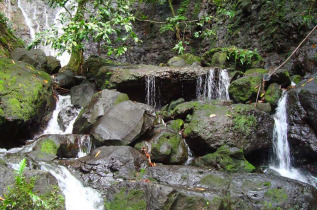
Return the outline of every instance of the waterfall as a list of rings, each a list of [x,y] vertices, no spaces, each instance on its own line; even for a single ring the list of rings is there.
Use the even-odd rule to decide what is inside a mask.
[[[58,184],[62,191],[65,197],[65,205],[67,210],[89,209],[100,210],[104,209],[103,199],[101,195],[95,190],[89,187],[84,187],[82,183],[71,174],[65,167],[61,166],[57,166],[50,164],[45,163],[41,163],[41,169],[50,173],[58,180]]]
[[[156,108],[157,107],[156,98],[156,85],[155,81],[156,77],[152,75],[153,76],[147,76],[145,77],[146,99],[146,104],[150,105]]]
[[[204,75],[200,75],[197,79],[196,86],[196,97],[198,100],[213,99],[218,99],[229,100],[229,95],[228,90],[230,83],[230,79],[228,73],[226,69],[213,69],[213,68],[208,71],[208,73]]]
[[[69,124],[65,131],[63,131],[60,127],[58,123],[58,115],[60,111],[70,106],[72,106],[71,102],[71,98],[70,95],[66,95],[66,96],[59,95],[55,110],[54,111],[52,117],[49,122],[47,127],[43,133],[46,134],[71,134],[73,129],[73,125],[80,111],[80,109],[76,109],[76,116]]]
[[[275,123],[274,127],[273,136],[273,154],[274,154],[270,168],[277,172],[282,176],[297,180],[303,182],[313,185],[315,187],[317,187],[317,179],[309,174],[305,174],[297,169],[292,167],[291,162],[291,158],[290,149],[287,137],[287,129],[288,125],[287,120],[287,113],[286,109],[287,101],[287,93],[283,93],[283,94],[279,101],[274,118],[274,123]]]
[[[77,158],[78,158],[86,156],[90,153],[92,146],[92,142],[89,135],[84,135],[79,139],[78,143],[79,153],[78,151]]]
[[[63,15],[67,11],[63,8],[55,9],[51,8],[42,1],[38,1],[36,0],[32,1],[22,0],[18,0],[18,6],[21,11],[28,29],[29,29],[30,39],[32,41],[35,39],[36,33],[49,29],[53,25],[58,28],[58,33],[61,34],[63,33],[62,27],[68,23],[61,24],[60,21]],[[41,45],[36,48],[43,50],[47,56],[52,56],[56,57],[61,61],[61,65],[64,66],[67,64],[70,58],[70,54],[65,51],[62,55],[58,55],[58,51],[54,50],[49,46],[43,46]],[[73,15],[76,11],[76,9],[71,9],[72,6],[76,5],[75,1],[70,1],[64,6],[71,11]],[[9,1],[11,0],[6,0]]]
[[[183,164],[186,165],[190,165],[193,161],[195,158],[193,153],[186,141],[184,138],[183,141],[185,144],[187,150],[188,156],[188,157],[185,163]]]

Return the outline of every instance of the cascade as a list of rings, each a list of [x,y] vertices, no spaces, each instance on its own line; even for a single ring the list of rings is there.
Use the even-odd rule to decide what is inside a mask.
[[[185,139],[183,139],[183,143],[184,142],[188,153],[188,157],[185,163],[183,164],[186,165],[190,165],[193,161],[195,158],[193,152],[190,148]]]
[[[56,166],[52,164],[40,163],[42,170],[50,172],[58,181],[59,186],[61,189],[65,197],[65,205],[67,210],[89,209],[102,210],[104,209],[103,200],[102,196],[95,190],[89,187],[84,187],[82,183],[71,174],[65,167],[61,166]]]
[[[65,131],[61,130],[61,129],[58,123],[58,115],[60,111],[68,107],[72,106],[71,102],[71,98],[70,95],[62,96],[63,95],[58,95],[58,99],[55,110],[54,111],[52,117],[49,122],[47,127],[43,133],[44,134],[71,134],[73,129],[73,125],[80,111],[80,109],[76,109],[76,116],[69,124]]]
[[[78,143],[79,153],[78,151],[77,158],[78,158],[86,156],[89,154],[92,148],[92,142],[89,135],[84,135],[79,139]]]
[[[210,69],[206,75],[201,75],[197,78],[196,87],[196,98],[199,100],[214,99],[218,99],[229,100],[229,95],[228,90],[230,83],[230,79],[228,73],[226,69],[212,69],[214,68]]]
[[[152,75],[153,76],[146,76],[145,79],[146,96],[146,104],[150,105],[156,108],[159,105],[156,102],[156,85],[155,81],[156,77]]]
[[[30,37],[31,42],[35,39],[36,33],[43,31],[50,28],[54,24],[58,29],[59,34],[63,33],[62,27],[64,26],[59,21],[63,15],[66,11],[64,8],[54,9],[51,8],[42,1],[36,1],[18,0],[18,6],[22,12],[24,19],[26,24],[29,29]],[[64,66],[67,64],[70,58],[70,54],[66,53],[66,52],[59,56],[57,51],[51,49],[50,46],[43,46],[41,45],[36,48],[43,50],[47,56],[55,56],[61,61],[61,65]],[[74,14],[77,10],[70,10],[71,6],[75,5],[75,1],[69,1],[65,6]]]
[[[287,126],[288,128],[286,107],[287,103],[287,93],[283,93],[283,94],[279,101],[274,118],[274,123],[275,123],[274,127],[273,136],[273,154],[274,154],[270,168],[277,172],[282,176],[297,180],[303,182],[308,183],[317,188],[317,179],[310,174],[306,174],[291,166],[291,158],[290,149],[287,137]]]

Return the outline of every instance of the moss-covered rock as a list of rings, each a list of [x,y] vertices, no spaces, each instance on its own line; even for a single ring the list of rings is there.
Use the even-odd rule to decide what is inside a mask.
[[[32,133],[37,131],[39,124],[43,121],[43,117],[49,114],[48,111],[51,108],[53,100],[51,81],[50,77],[47,73],[37,70],[32,66],[22,62],[16,62],[10,59],[4,58],[0,58],[0,101],[1,99],[0,108],[0,132],[2,136],[0,146],[4,147],[8,147],[17,143],[19,139],[29,138]]]
[[[176,56],[172,57],[170,60],[169,58],[168,65],[168,66],[175,67],[181,67],[186,66],[186,63],[184,59],[180,57]]]
[[[180,135],[176,132],[172,130],[165,127],[162,127],[154,130],[155,135],[152,137],[150,141],[140,142],[136,144],[135,148],[139,150],[143,147],[149,147],[150,152],[152,161],[155,162],[167,164],[181,164],[185,162],[187,158],[187,153],[186,146]]]
[[[276,107],[279,99],[280,98],[282,94],[282,90],[281,90],[279,85],[275,83],[271,84],[270,84],[267,90],[265,95],[265,99],[272,107]]]
[[[229,93],[230,97],[234,102],[241,103],[245,103],[250,101],[255,102],[258,90],[258,86],[261,84],[262,80],[262,76],[258,75],[256,76],[245,76],[234,81],[230,84],[229,89]]]
[[[262,61],[262,57],[256,52],[258,51],[253,51],[245,49],[241,49],[233,46],[234,47],[224,48],[215,48],[211,49],[205,53],[204,53],[202,57],[202,61],[201,61],[204,66],[219,66],[225,68],[233,68],[239,70],[246,71],[244,70],[256,67],[260,67],[263,65]]]
[[[184,121],[181,119],[175,119],[177,120],[173,120],[168,122],[168,126],[176,131],[180,131],[184,125]]]
[[[185,54],[178,56],[181,58],[185,60],[186,64],[191,65],[195,63],[199,65],[200,65],[201,61],[201,58],[192,54],[189,53],[185,53]]]
[[[257,109],[251,105],[238,104],[227,106],[223,106],[207,104],[197,107],[192,116],[192,119],[189,124],[185,127],[183,134],[190,148],[197,154],[202,155],[213,152],[223,145],[228,145],[237,147],[244,150],[243,151],[249,154],[261,150],[267,151],[271,144],[271,138],[273,130],[273,120],[270,115]]]
[[[105,207],[106,209],[117,210],[123,209],[138,210],[146,210],[146,193],[141,190],[134,189],[128,191],[124,189],[121,189],[120,192],[119,192],[114,195],[113,194],[113,199],[109,201],[105,200]]]
[[[230,147],[226,145],[224,145],[217,149],[216,152],[197,158],[193,164],[197,166],[204,167],[212,167],[219,168],[226,171],[231,172],[251,172],[255,170],[255,167],[251,164],[244,158],[243,151],[240,149],[234,147]]]

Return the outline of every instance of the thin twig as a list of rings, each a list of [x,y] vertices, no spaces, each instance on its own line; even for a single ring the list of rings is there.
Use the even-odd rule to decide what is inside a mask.
[[[289,57],[279,66],[271,73],[268,75],[271,76],[279,69],[284,65],[285,65],[285,64],[296,52],[309,37],[317,27],[317,24],[308,34],[297,47]]]

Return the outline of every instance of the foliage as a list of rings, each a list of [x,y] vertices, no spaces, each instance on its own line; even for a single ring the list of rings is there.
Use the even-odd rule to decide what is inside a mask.
[[[139,41],[132,28],[132,23],[135,19],[133,14],[131,12],[131,2],[123,0],[112,1],[100,0],[93,1],[83,0],[77,0],[75,4],[68,0],[58,1],[60,0],[55,0],[51,3],[53,6],[64,7],[65,11],[61,15],[59,20],[60,24],[69,23],[60,30],[57,26],[52,26],[50,29],[38,34],[37,35],[35,41],[28,47],[35,47],[37,44],[42,43],[46,45],[51,45],[52,48],[60,51],[61,53],[65,51],[70,52],[84,50],[84,43],[91,40],[99,43],[102,42],[102,46],[109,54],[121,55],[127,51],[127,46],[123,43],[127,43],[130,40]]]
[[[241,49],[234,47],[230,47],[232,48],[228,48],[227,52],[228,52],[227,56],[227,60],[229,60],[233,58],[235,62],[237,62],[241,64],[242,65],[246,64],[251,66],[253,58],[255,60],[260,60],[261,58],[257,51],[257,49],[254,49],[254,51],[246,49]]]
[[[64,197],[59,194],[59,189],[55,188],[51,191],[44,195],[37,195],[33,190],[36,179],[37,178],[33,177],[28,181],[24,176],[24,172],[26,165],[26,160],[25,158],[19,163],[19,168],[16,172],[17,174],[15,177],[15,182],[13,187],[8,187],[9,193],[4,195],[4,200],[0,204],[0,209],[64,209]]]

